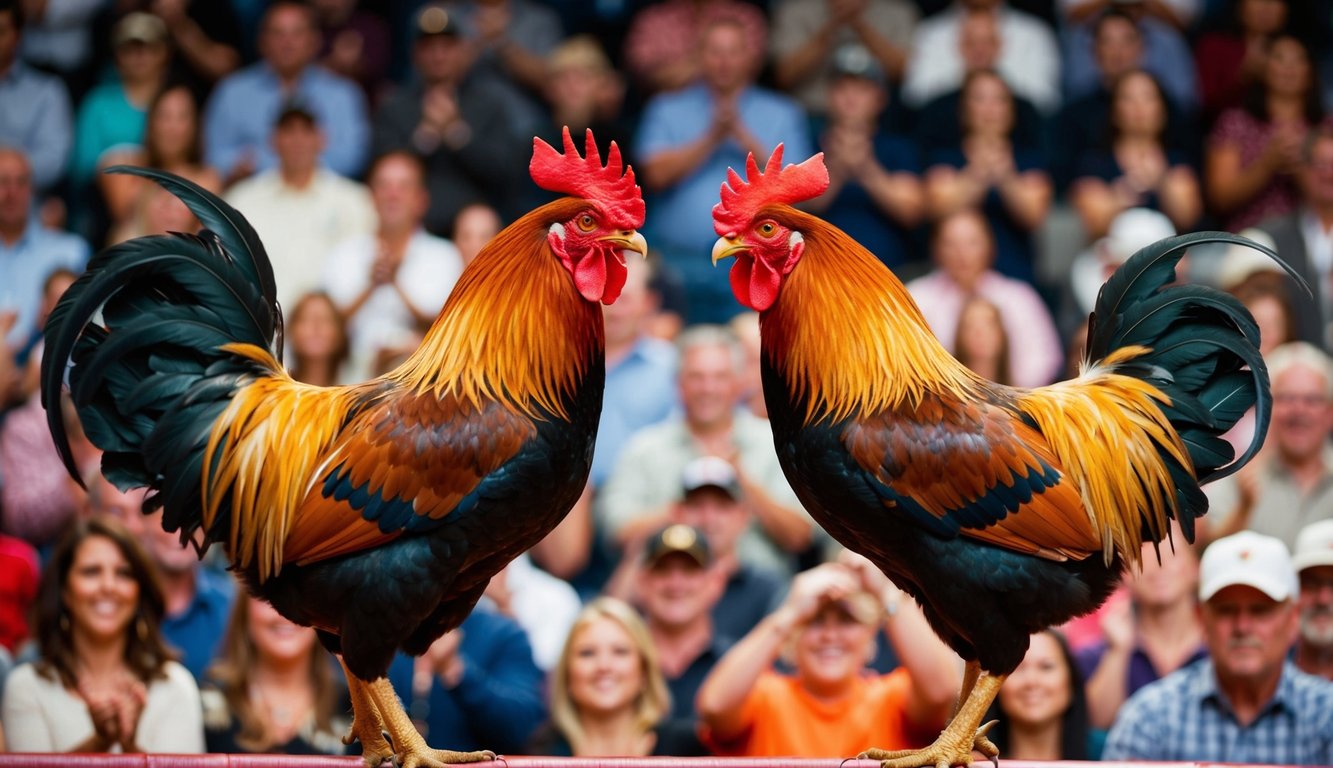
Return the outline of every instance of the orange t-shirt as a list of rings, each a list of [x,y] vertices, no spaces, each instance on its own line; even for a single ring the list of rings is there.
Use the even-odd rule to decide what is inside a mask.
[[[925,734],[908,720],[905,707],[912,681],[906,669],[900,668],[886,675],[858,678],[847,696],[833,703],[819,701],[802,689],[797,679],[767,671],[758,680],[743,704],[741,714],[746,730],[742,735],[724,742],[709,733],[704,734],[707,745],[719,755],[816,758],[853,756],[870,747],[892,750],[927,746],[937,733]]]

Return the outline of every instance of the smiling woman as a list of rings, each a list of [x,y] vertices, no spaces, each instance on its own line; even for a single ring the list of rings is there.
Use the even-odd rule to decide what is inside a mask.
[[[697,740],[692,725],[665,719],[670,710],[670,699],[650,635],[636,611],[619,599],[603,597],[588,603],[576,619],[551,677],[551,728],[535,743],[532,753],[581,757],[670,755],[695,756],[707,754]]]
[[[7,679],[3,702],[3,723],[9,749],[22,752],[202,752],[203,744],[198,690],[189,672],[173,660],[158,631],[165,604],[151,563],[138,544],[118,521],[102,518],[76,522],[55,549],[43,573],[35,610],[35,630],[40,656],[36,662],[19,666]]]
[[[1065,640],[1056,630],[1047,630],[1032,636],[1028,652],[1023,661],[1004,683],[986,719],[999,721],[989,735],[1007,758],[1017,760],[1089,760],[1089,722],[1082,677]]]

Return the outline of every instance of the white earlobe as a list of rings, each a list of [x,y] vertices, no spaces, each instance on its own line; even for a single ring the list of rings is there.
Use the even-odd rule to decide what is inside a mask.
[[[789,248],[794,249],[799,244],[803,244],[803,235],[798,231],[792,231],[789,237]]]
[[[553,224],[552,224],[548,231],[548,235],[555,237],[557,239],[563,243],[566,234],[564,225],[558,222]]]

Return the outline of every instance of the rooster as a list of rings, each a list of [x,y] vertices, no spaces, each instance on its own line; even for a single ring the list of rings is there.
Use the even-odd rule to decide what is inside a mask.
[[[102,252],[60,301],[46,327],[42,395],[52,433],[70,471],[75,471],[58,406],[64,376],[89,439],[103,450],[103,472],[118,487],[150,486],[146,508],[164,507],[163,526],[204,547],[219,541],[249,588],[299,624],[312,626],[345,667],[354,711],[348,742],[359,738],[367,766],[392,758],[406,768],[491,759],[494,753],[430,750],[414,728],[384,675],[398,649],[417,656],[467,616],[494,573],[553,529],[580,495],[589,471],[604,384],[604,327],[599,303],[612,304],[625,284],[627,252],[645,253],[642,194],[613,143],[603,167],[590,130],[582,158],[566,129],[563,154],[537,139],[529,171],[539,187],[568,195],[528,213],[495,237],[465,271],[418,350],[397,369],[361,385],[321,388],[293,381],[280,365],[281,325],[271,267],[254,231],[233,208],[188,181],[147,169],[118,169],[155,180],[180,198],[207,228],[201,234],[142,237]]]
[[[1199,483],[1235,472],[1255,455],[1267,427],[1271,400],[1255,322],[1235,299],[1204,286],[1169,286],[1186,246],[1207,242],[1241,243],[1277,255],[1233,234],[1202,233],[1165,240],[1141,250],[1107,281],[1095,305],[1085,363],[1077,379],[1030,391],[998,385],[972,373],[942,349],[906,289],[876,258],[839,230],[791,205],[822,194],[830,182],[821,155],[783,169],[779,145],[761,173],[751,155],[744,180],[731,169],[713,214],[717,240],[712,261],[735,257],[729,278],[737,300],[761,314],[763,389],[783,470],[804,505],[835,539],[867,557],[920,603],[933,629],[967,662],[956,714],[935,743],[923,750],[864,752],[887,768],[968,764],[974,748],[998,764],[998,751],[980,722],[1005,678],[1023,659],[1032,633],[1097,609],[1114,589],[1125,566],[1139,563],[1142,543],[1167,540],[1171,518],[1193,540],[1194,520],[1208,508]],[[1239,460],[1221,437],[1253,404],[1256,418],[1255,437]]]

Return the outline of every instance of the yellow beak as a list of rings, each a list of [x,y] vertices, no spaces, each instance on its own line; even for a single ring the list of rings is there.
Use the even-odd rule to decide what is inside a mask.
[[[612,243],[619,246],[624,250],[629,250],[637,253],[642,257],[646,258],[648,247],[645,238],[636,230],[621,231],[614,234],[601,238],[602,241]]]
[[[741,252],[748,251],[749,247],[742,243],[738,243],[734,237],[724,237],[719,238],[713,247],[711,256],[714,266],[720,261],[727,258],[732,257]]]

